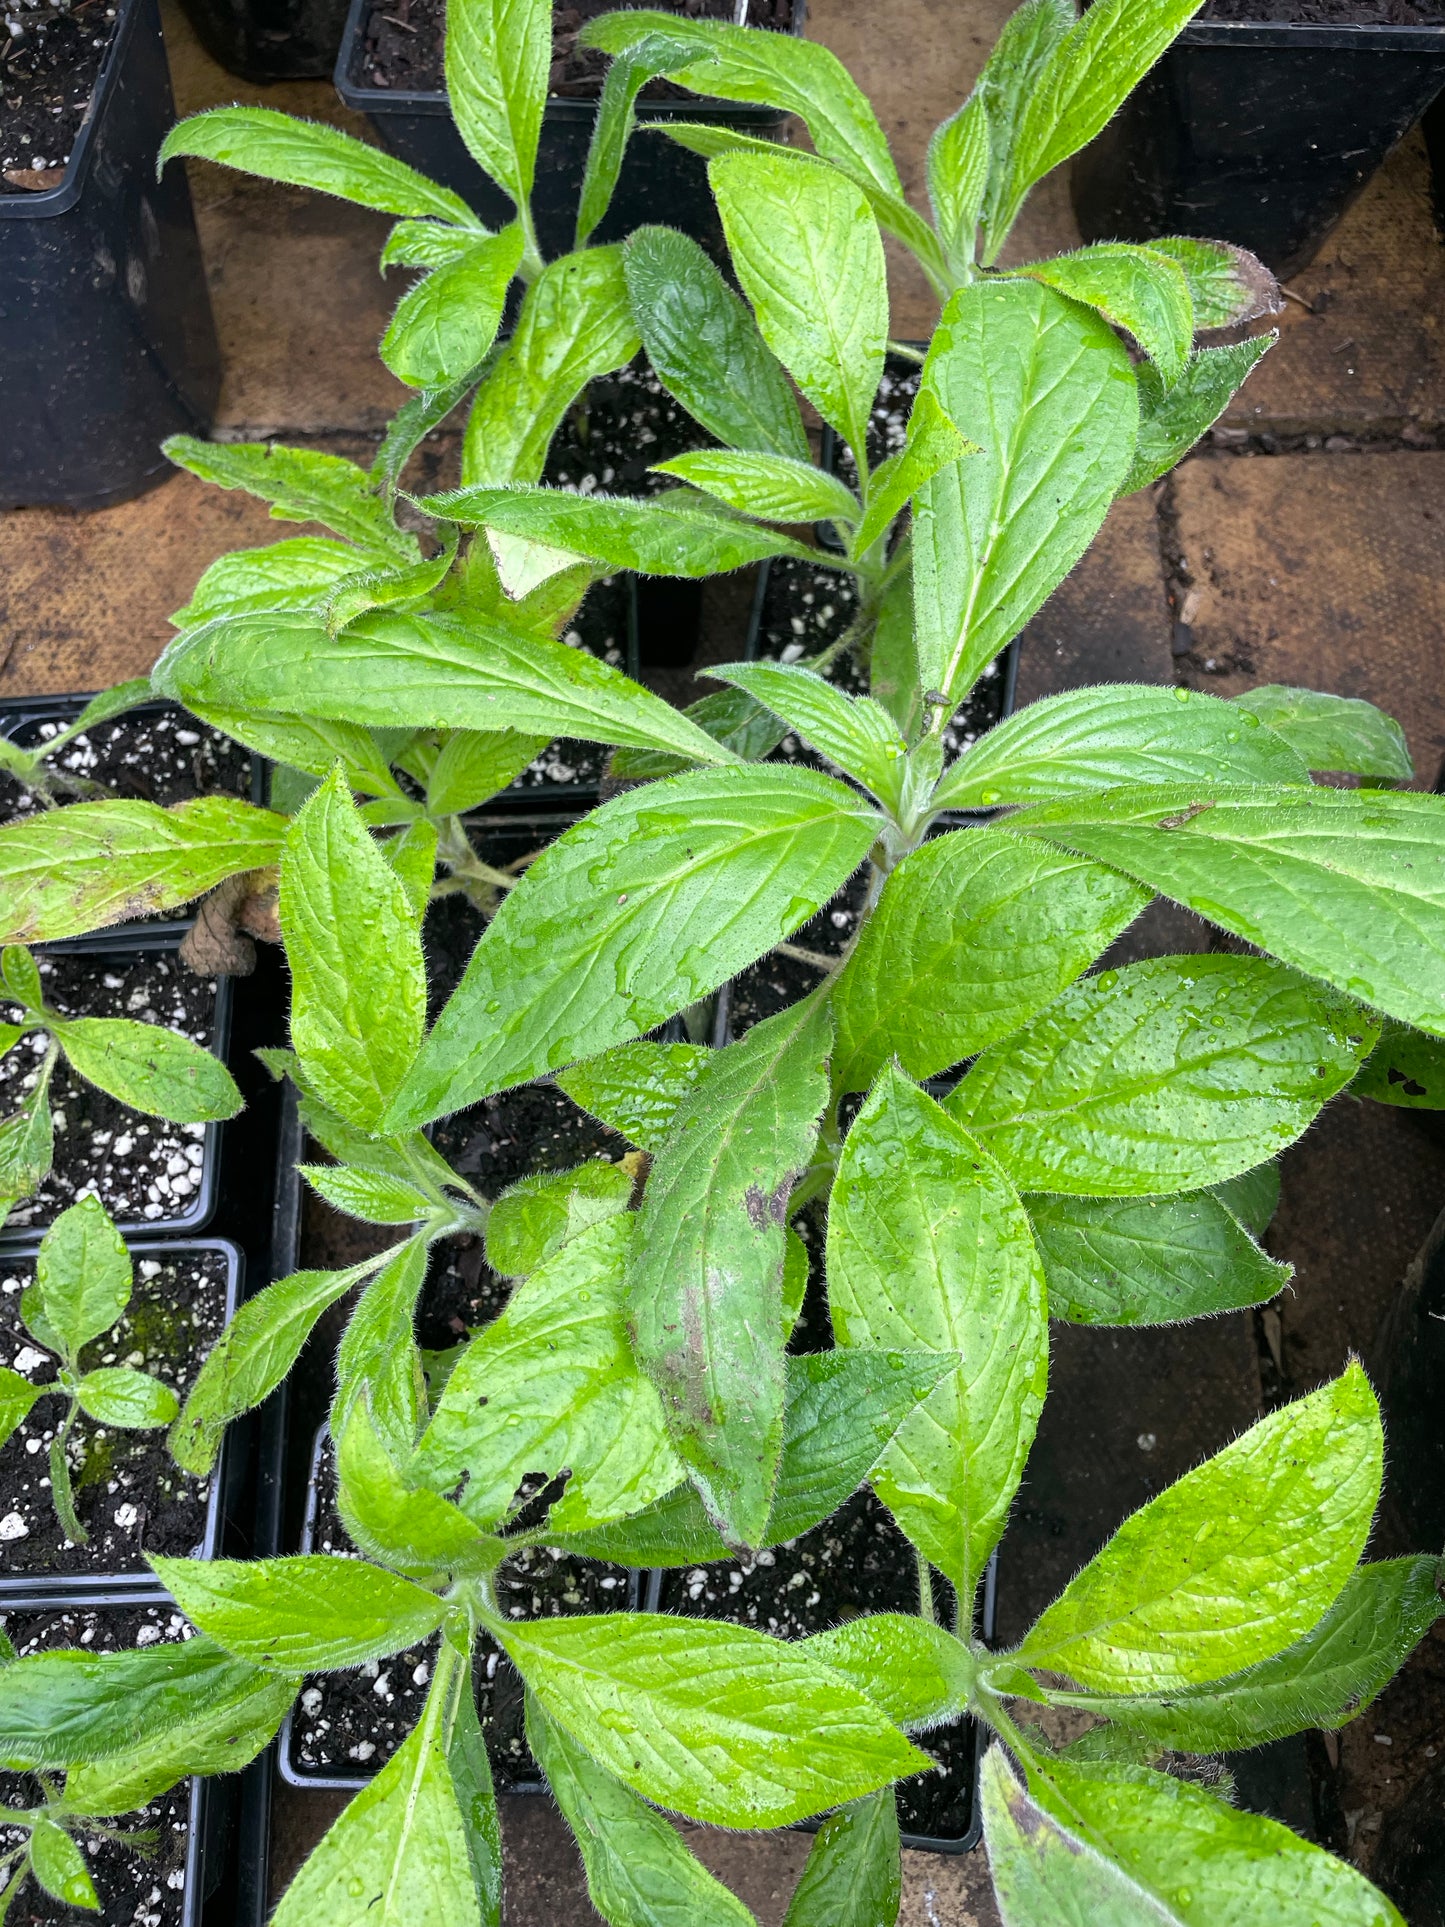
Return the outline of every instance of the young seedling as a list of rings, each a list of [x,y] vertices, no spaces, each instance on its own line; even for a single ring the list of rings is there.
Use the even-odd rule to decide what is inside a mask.
[[[36,1343],[56,1357],[55,1379],[37,1383],[13,1368],[0,1368],[0,1443],[9,1438],[41,1399],[62,1397],[68,1404],[49,1442],[50,1489],[56,1514],[68,1539],[82,1545],[90,1537],[76,1515],[68,1452],[72,1433],[82,1415],[109,1428],[148,1430],[164,1427],[174,1421],[180,1406],[174,1390],[153,1376],[126,1364],[82,1368],[81,1353],[117,1325],[131,1300],[133,1267],[126,1246],[100,1202],[90,1196],[61,1214],[40,1242],[33,1281],[23,1290],[20,1307],[23,1324]]]
[[[7,1769],[28,1772],[40,1799],[30,1808],[4,1806],[0,1820],[23,1837],[0,1856],[0,1917],[7,1917],[28,1878],[61,1904],[95,1913],[101,1906],[82,1846],[97,1839],[121,1842],[144,1858],[155,1851],[155,1830],[116,1827],[115,1819],[145,1807],[191,1775],[235,1771],[248,1764],[273,1736],[297,1683],[232,1660],[202,1637],[101,1653],[85,1646],[18,1658],[9,1639],[0,1633],[0,1723],[7,1735]]]
[[[0,952],[0,996],[18,1008],[14,1021],[0,1022],[0,1056],[14,1049],[25,1036],[45,1037],[46,1042],[21,1109],[0,1121],[0,1223],[14,1205],[34,1193],[50,1172],[54,1151],[49,1085],[61,1055],[82,1079],[141,1113],[184,1124],[223,1120],[240,1111],[242,1098],[228,1070],[211,1051],[166,1027],[125,1018],[67,1017],[46,1005],[42,975],[29,949],[13,943]]]

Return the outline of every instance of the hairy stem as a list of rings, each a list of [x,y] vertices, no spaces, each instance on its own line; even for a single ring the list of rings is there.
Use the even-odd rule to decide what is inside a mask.
[[[76,1544],[88,1544],[89,1535],[76,1516],[66,1446],[79,1411],[78,1401],[72,1400],[64,1421],[50,1443],[49,1458],[53,1505],[66,1537]]]

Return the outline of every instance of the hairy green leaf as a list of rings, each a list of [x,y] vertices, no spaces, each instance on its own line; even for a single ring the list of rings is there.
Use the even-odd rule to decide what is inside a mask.
[[[272,1919],[276,1927],[487,1927],[479,1900],[465,1820],[448,1760],[450,1705],[434,1687],[417,1726],[372,1781],[356,1795],[293,1878]],[[469,0],[459,11],[480,10],[479,0]]]
[[[1077,1835],[1066,1831],[1016,1781],[1000,1746],[994,1744],[984,1759],[981,1780],[985,1837],[994,1895],[1005,1927],[1178,1927],[1178,1917],[1134,1882],[1124,1870]]]
[[[486,1256],[491,1267],[503,1276],[520,1277],[534,1271],[567,1242],[593,1224],[628,1209],[635,1179],[622,1165],[595,1158],[578,1167],[526,1176],[504,1190],[494,1202],[486,1225]]]
[[[1203,1755],[1257,1746],[1312,1727],[1339,1728],[1358,1716],[1390,1681],[1442,1613],[1437,1558],[1408,1557],[1362,1565],[1318,1624],[1277,1656],[1206,1685],[1188,1688],[1163,1698],[1057,1693],[1053,1697],[1120,1723],[1166,1747]]]
[[[807,464],[812,457],[794,394],[779,362],[766,344],[749,309],[694,240],[666,227],[642,227],[629,238],[622,257],[632,311],[652,368],[667,389],[695,419],[730,448],[763,452]]]
[[[228,489],[240,488],[270,503],[273,519],[319,522],[357,544],[363,552],[357,566],[383,560],[417,561],[419,553],[415,538],[400,530],[372,488],[366,471],[347,459],[310,448],[290,448],[274,443],[207,443],[188,436],[173,436],[162,446],[169,459],[204,480]]]
[[[213,793],[166,809],[146,802],[107,800],[38,813],[0,828],[0,943],[54,940],[183,905],[234,873],[276,863],[287,819],[234,798]]]
[[[1288,1285],[1292,1267],[1271,1261],[1232,1213],[1209,1191],[1146,1199],[1034,1196],[1026,1200],[1034,1236],[1044,1263],[1051,1314],[1072,1323],[1121,1326],[1164,1324],[1264,1303]]]
[[[79,1846],[67,1831],[47,1813],[42,1812],[33,1822],[30,1833],[30,1867],[38,1883],[46,1893],[70,1907],[99,1911],[100,1902]]]
[[[1198,1189],[1251,1168],[1299,1137],[1326,1102],[1349,1082],[1378,1035],[1373,1021],[1345,998],[1265,959],[1204,954],[1145,961],[1080,981],[1026,1028],[982,1054],[948,1100],[948,1109],[998,1157],[1020,1189],[1099,1197],[1165,1194]]]
[[[930,1077],[1010,1033],[1047,1006],[1146,906],[1149,894],[1103,866],[1089,861],[1040,861],[1014,839],[994,829],[967,829],[928,841],[894,870],[833,991],[838,1043],[834,1079],[845,1090],[862,1090],[894,1055],[914,1078]]]
[[[945,773],[931,801],[936,808],[975,808],[1037,802],[1134,783],[1193,781],[1309,785],[1308,769],[1295,750],[1268,729],[1245,723],[1236,704],[1180,688],[1123,683],[1069,691],[1027,706],[992,729]]]
[[[812,550],[756,523],[717,514],[677,491],[649,500],[599,494],[583,496],[564,490],[515,484],[499,488],[466,487],[426,499],[422,505],[429,513],[541,544],[556,551],[585,556],[606,570],[631,569],[647,574],[693,578],[724,572],[780,554],[813,556]]]
[[[228,1655],[210,1638],[200,1638],[99,1654],[85,1648],[48,1650],[8,1663],[0,1672],[0,1744],[6,1759],[34,1766],[58,1768],[108,1761],[186,1725],[205,1709],[230,1706],[255,1690],[258,1668]]]
[[[521,230],[514,222],[495,236],[484,237],[458,258],[429,272],[402,297],[379,347],[382,360],[398,379],[415,389],[436,389],[476,369],[495,339],[508,289],[523,252]]]
[[[590,20],[580,37],[582,42],[616,55],[653,31],[698,47],[697,65],[672,75],[672,79],[706,96],[773,106],[802,117],[818,153],[860,179],[867,180],[892,197],[902,199],[902,188],[886,140],[869,103],[836,56],[823,45],[794,35],[763,33],[718,22],[685,19],[673,14],[642,9],[620,10]]]
[[[690,63],[696,54],[684,43],[661,34],[647,35],[611,61],[601,92],[578,203],[575,246],[582,249],[606,215],[619,179],[626,147],[634,128],[634,104],[641,89],[650,79]]]
[[[230,1073],[212,1051],[161,1024],[118,1018],[71,1018],[49,1025],[74,1069],[89,1082],[137,1111],[181,1123],[230,1119],[242,1109],[242,1098]]]
[[[616,1130],[640,1149],[656,1153],[665,1143],[679,1107],[704,1072],[712,1054],[704,1047],[681,1043],[667,1045],[639,1042],[620,1046],[563,1071],[556,1080],[560,1088],[580,1106]]]
[[[416,1057],[421,1044],[426,1008],[425,974],[419,933],[402,885],[362,821],[339,774],[334,772],[303,806],[287,835],[281,863],[280,915],[292,980],[291,1040],[308,1081],[330,1108],[362,1130],[374,1129]]]
[[[325,1555],[300,1555],[251,1561],[174,1559],[155,1555],[149,1563],[188,1619],[234,1657],[273,1672],[328,1671],[384,1657],[426,1638],[441,1625],[446,1609],[443,1600],[400,1576],[361,1561]]]
[[[268,108],[233,106],[215,108],[187,118],[171,129],[159,151],[158,168],[176,156],[188,155],[220,163],[284,183],[332,194],[394,215],[432,217],[474,228],[480,224],[464,200],[380,149],[332,127]]]
[[[949,1719],[966,1705],[974,1684],[974,1664],[967,1647],[944,1628],[919,1615],[896,1613],[859,1615],[804,1641],[804,1648],[855,1685],[906,1731],[924,1729]]]
[[[701,1866],[666,1819],[592,1759],[588,1752],[541,1709],[534,1695],[528,1695],[526,1714],[527,1741],[581,1849],[591,1901],[611,1927],[755,1927],[752,1913]]]
[[[880,464],[868,482],[866,511],[853,536],[852,553],[862,556],[879,543],[919,491],[938,473],[964,457],[981,452],[956,427],[945,414],[931,389],[921,389],[912,408],[903,448]]]
[[[399,1463],[408,1460],[427,1414],[424,1374],[414,1329],[416,1306],[427,1268],[426,1239],[418,1234],[396,1248],[365,1289],[344,1333],[336,1358],[337,1392],[330,1419],[334,1434],[343,1433],[354,1402],[366,1395],[372,1418],[388,1450]]]
[[[459,1503],[468,1518],[488,1528],[504,1520],[524,1475],[572,1473],[567,1491],[551,1509],[550,1524],[559,1531],[582,1529],[637,1511],[679,1483],[685,1472],[669,1444],[659,1398],[633,1359],[623,1318],[624,1280],[635,1222],[629,1214],[608,1218],[573,1239],[514,1291],[503,1313],[469,1344],[454,1368],[411,1467],[411,1476],[445,1493],[467,1478]]]
[[[795,458],[765,453],[725,449],[693,451],[654,465],[654,472],[675,476],[741,514],[790,523],[839,518],[849,523],[859,518],[860,504],[850,490],[829,472]]]
[[[1192,355],[1178,380],[1167,389],[1154,370],[1144,365],[1138,371],[1140,411],[1136,450],[1127,476],[1119,487],[1119,494],[1131,494],[1157,480],[1179,461],[1218,419],[1249,374],[1279,338],[1272,332],[1237,343],[1199,350]]]
[[[709,1510],[729,1539],[756,1545],[768,1517],[782,1444],[784,1384],[781,1292],[788,1196],[808,1160],[828,1091],[826,1060],[832,1040],[827,1003],[812,999],[774,1016],[713,1057],[697,1087],[684,1099],[668,1140],[658,1153],[644,1194],[628,1285],[628,1313],[637,1357],[662,1396],[671,1435]]]
[[[1099,0],[1054,44],[1034,86],[1021,101],[1021,116],[1010,152],[1010,176],[999,224],[1001,242],[1031,186],[1095,137],[1202,4],[1204,0],[1157,0],[1143,8],[1134,0]]]
[[[98,1367],[84,1374],[77,1383],[76,1396],[82,1409],[91,1417],[106,1426],[124,1429],[149,1429],[169,1425],[179,1413],[179,1401],[173,1389],[146,1372],[123,1366]]]
[[[975,253],[976,232],[990,173],[991,143],[988,112],[981,94],[975,93],[959,110],[935,129],[927,150],[928,189],[938,233],[955,267],[972,268]]]
[[[528,288],[512,337],[481,385],[466,425],[461,480],[467,486],[494,486],[540,478],[550,442],[568,407],[589,381],[629,363],[640,346],[623,277],[621,249],[614,246],[589,249],[551,261]],[[486,6],[505,6],[509,0],[482,0]],[[522,0],[530,8],[538,0]]]
[[[206,1358],[167,1441],[172,1455],[183,1469],[202,1476],[212,1470],[227,1423],[262,1402],[286,1376],[321,1314],[350,1288],[358,1274],[354,1271],[302,1271],[276,1282],[243,1303]]]
[[[817,1834],[782,1927],[894,1927],[901,1898],[901,1859],[896,1798],[890,1787],[848,1804],[827,1818]]]
[[[671,778],[609,801],[549,846],[512,890],[482,937],[459,987],[440,1016],[388,1120],[388,1129],[406,1128],[639,1035],[694,1003],[804,922],[855,870],[877,832],[878,820],[851,790],[811,771],[739,768]]]
[[[958,1352],[960,1364],[900,1430],[871,1479],[875,1490],[916,1545],[968,1599],[1004,1526],[1044,1400],[1048,1350],[1044,1274],[1023,1207],[1002,1169],[931,1100],[893,1067],[884,1069],[847,1137],[831,1195],[828,1226],[829,1305],[839,1344]]]
[[[485,1570],[490,1564],[488,1537],[455,1505],[436,1493],[409,1483],[395,1464],[372,1419],[369,1399],[363,1396],[353,1402],[336,1445],[337,1507],[350,1538],[364,1553],[408,1577],[424,1581],[452,1573]]]
[[[38,1252],[34,1280],[22,1291],[20,1309],[25,1325],[42,1343],[71,1359],[88,1343],[113,1326],[129,1304],[132,1290],[132,1264],[125,1243],[98,1197],[90,1196],[62,1212],[44,1235]]]
[[[329,1203],[343,1214],[376,1224],[408,1225],[422,1222],[435,1207],[436,1201],[408,1180],[385,1173],[355,1169],[342,1165],[303,1164],[296,1167],[301,1176]]]
[[[1188,282],[1180,263],[1146,246],[1116,243],[1096,245],[1014,270],[1098,311],[1109,321],[1129,332],[1156,368],[1166,390],[1180,379],[1190,358],[1195,324]]]
[[[1109,1692],[1167,1693],[1225,1678],[1242,1667],[1275,1656],[1313,1627],[1339,1596],[1363,1549],[1379,1496],[1383,1445],[1377,1402],[1361,1368],[1353,1363],[1340,1378],[1262,1420],[1243,1436],[1134,1513],[1037,1621],[1015,1654],[1024,1665],[1070,1674],[1083,1688]]]
[[[157,687],[191,705],[260,706],[308,716],[316,712],[364,726],[460,729],[491,733],[506,729],[550,739],[558,734],[678,753],[692,761],[715,764],[737,760],[700,727],[609,665],[579,649],[472,615],[383,613],[366,614],[333,638],[312,615],[289,614],[218,621],[173,641],[156,667]],[[150,805],[81,805],[62,813],[70,821],[79,810],[149,810]],[[0,880],[7,876],[6,851],[14,831],[0,830]],[[192,811],[223,799],[209,798],[178,808]],[[274,841],[269,853],[240,868],[275,859]],[[50,845],[65,844],[51,832]]]
[[[507,787],[546,746],[548,738],[505,729],[491,731],[458,730],[450,735],[440,751],[427,782],[427,809],[433,815],[457,814],[476,808]]]
[[[233,1773],[251,1762],[273,1736],[294,1700],[298,1679],[269,1674],[231,1661],[228,1666],[235,1677],[230,1690],[218,1696],[200,1692],[190,1704],[179,1703],[164,1726],[101,1762],[73,1767],[66,1777],[65,1807],[86,1816],[130,1813],[189,1775]]]
[[[955,704],[1070,571],[1101,525],[1132,461],[1138,426],[1137,386],[1127,351],[1102,318],[1031,281],[1003,280],[966,286],[950,298],[930,347],[924,378],[949,419],[984,451],[943,470],[917,495],[913,520],[913,573],[920,675],[925,689],[941,690]]]
[[[982,259],[991,264],[1005,238],[1012,218],[1004,214],[1015,163],[1014,151],[1025,106],[1040,83],[1054,49],[1078,18],[1071,0],[1027,0],[1008,17],[979,78],[973,94],[987,115],[990,138],[989,172],[982,215],[984,224]]]
[[[373,553],[328,537],[293,537],[259,548],[238,550],[218,558],[202,573],[189,602],[169,619],[181,630],[198,626],[217,616],[320,606],[339,583],[368,566]]]
[[[821,415],[842,433],[856,454],[863,456],[869,413],[882,375],[888,334],[888,303],[885,264],[876,222],[859,188],[841,174],[781,151],[775,155],[735,154],[714,159],[708,170],[738,279],[753,306],[765,340]]]
[[[505,1623],[497,1632],[542,1708],[604,1768],[648,1800],[698,1820],[749,1830],[784,1825],[925,1768],[928,1762],[865,1697],[803,1648],[740,1626],[640,1613]]]
[[[1129,1923],[1162,1920],[1178,1927],[1255,1927],[1263,1919],[1279,1927],[1405,1927],[1402,1915],[1359,1871],[1306,1841],[1276,1821],[1231,1806],[1199,1785],[1142,1767],[1073,1765],[1052,1759],[1034,1779],[1033,1792],[1055,1817],[1099,1847],[1126,1876],[1162,1904],[1160,1914],[1127,1916]]]
[[[1409,782],[1415,771],[1403,730],[1395,719],[1365,700],[1280,685],[1263,685],[1241,693],[1232,705],[1252,715],[1287,742],[1311,770],[1347,772],[1394,782]]]
[[[452,115],[468,151],[525,214],[531,194],[551,59],[551,20],[546,0],[462,0],[447,17],[445,43],[446,88]]]
[[[892,718],[881,705],[866,697],[854,698],[801,665],[766,662],[720,664],[708,673],[741,689],[766,706],[844,771],[871,789],[885,803],[896,805],[900,798],[907,764],[907,747]]]
[[[1445,799],[1419,794],[1318,788],[1307,791],[1214,790],[1175,785],[1165,788],[1130,789],[1038,807],[1009,820],[1009,827],[1083,851],[1133,876],[1283,960],[1404,1022],[1445,1034]]]

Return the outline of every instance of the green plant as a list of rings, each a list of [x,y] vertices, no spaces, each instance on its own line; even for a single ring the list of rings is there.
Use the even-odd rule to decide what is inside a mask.
[[[51,1498],[67,1538],[85,1544],[89,1535],[76,1517],[67,1447],[80,1413],[105,1426],[143,1430],[165,1427],[178,1415],[179,1403],[172,1389],[148,1373],[123,1364],[81,1369],[81,1351],[113,1328],[130,1303],[132,1279],[131,1255],[99,1200],[90,1196],[60,1215],[41,1240],[33,1280],[21,1296],[21,1320],[37,1343],[56,1355],[59,1369],[55,1380],[38,1383],[8,1367],[0,1369],[0,1444],[11,1435],[40,1399],[60,1395],[70,1402],[49,1443]]]
[[[681,237],[654,230],[541,267],[525,216],[542,85],[541,6],[453,5],[448,74],[459,127],[520,209],[508,257],[528,285],[516,334],[478,375],[503,305],[501,268],[455,363],[473,402],[460,488],[433,496],[429,557],[392,513],[406,437],[453,389],[426,390],[373,477],[306,452],[182,448],[185,460],[337,531],[215,564],[156,671],[156,688],[301,772],[270,813],[227,801],[221,818],[79,803],[0,836],[0,870],[39,935],[101,923],[126,887],[179,903],[238,871],[275,865],[292,989],[291,1053],[273,1054],[331,1162],[306,1173],[335,1205],[407,1235],[365,1266],[288,1277],[251,1299],[211,1355],[171,1434],[178,1460],[206,1470],[227,1423],[279,1384],[325,1308],[362,1286],[339,1349],[332,1416],[342,1517],[362,1557],[155,1563],[208,1646],[275,1685],[440,1640],[423,1719],[294,1881],[280,1925],[497,1920],[500,1848],[470,1669],[484,1630],[527,1681],[532,1746],[582,1846],[594,1899],[614,1923],[746,1920],[652,1808],[753,1828],[838,1809],[819,1834],[789,1924],[894,1918],[899,1884],[893,1782],[930,1764],[906,1736],[968,1710],[998,1737],[985,1782],[990,1854],[1009,1927],[1073,1918],[1205,1925],[1270,1908],[1287,1927],[1399,1920],[1356,1871],[1163,1766],[1348,1718],[1380,1689],[1439,1611],[1434,1558],[1361,1564],[1381,1478],[1380,1417],[1360,1368],[1261,1423],[1135,1515],[1008,1655],[974,1638],[974,1598],[1020,1480],[1047,1387],[1048,1321],[1154,1324],[1267,1301],[1287,1274],[1260,1249],[1278,1156],[1341,1091],[1420,1104],[1439,1092],[1445,1017],[1445,804],[1390,788],[1412,774],[1400,730],[1368,704],[1277,688],[1234,701],[1139,686],[1081,690],[1015,714],[946,768],[941,731],[970,687],[1075,564],[1118,495],[1161,474],[1215,417],[1267,343],[1195,348],[1194,331],[1269,304],[1257,265],[1213,242],[1105,249],[1006,271],[996,257],[1028,186],[1095,132],[1193,8],[1028,0],[931,156],[936,228],[905,208],[872,111],[831,55],[804,43],[643,14],[592,29],[615,54],[593,161],[666,33],[674,80],[801,112],[815,157],[725,141],[710,163],[744,302]],[[736,663],[687,715],[555,639],[566,614],[605,569],[700,575],[798,548],[774,523],[824,512],[847,533],[873,694],[855,699],[806,664]],[[500,1611],[495,1575],[519,1546],[673,1567],[785,1542],[823,1521],[866,1480],[918,1551],[919,1605],[787,1643],[741,1626],[644,1614],[520,1620]],[[684,487],[645,503],[537,487],[548,438],[587,376],[630,358],[641,340],[666,384],[723,447],[669,465]],[[443,192],[335,135],[231,110],[187,125],[169,144],[365,198],[402,217],[410,258],[449,263],[491,243]],[[637,1153],[477,1196],[427,1142],[424,1126],[479,1099],[549,1076]],[[611,744],[620,791],[515,874],[482,870],[461,819],[557,733]],[[861,932],[808,996],[719,1050],[647,1037],[795,931],[867,865]],[[902,455],[870,467],[866,425],[888,341],[880,220],[928,261],[945,300]],[[517,1282],[501,1316],[444,1354],[422,1354],[413,1322],[433,1243],[481,1230],[493,1269]],[[460,985],[428,1031],[425,920],[433,894],[461,885],[492,915]],[[1094,969],[1157,893],[1207,916],[1239,949]],[[830,1353],[789,1355],[808,1267],[792,1220],[826,1204]],[[810,466],[787,373],[852,450],[859,494]],[[44,1764],[19,1720],[28,1660],[0,1676],[3,1749]],[[1025,1716],[1040,1701],[1092,1714],[1096,1730],[1060,1751]],[[839,775],[762,761],[790,728]],[[201,1702],[182,1684],[155,1700],[154,1744]]]
[[[228,1070],[210,1051],[164,1026],[125,1018],[67,1017],[46,1006],[42,976],[29,949],[11,942],[0,955],[0,997],[19,1007],[16,1020],[0,1022],[0,1056],[14,1049],[27,1034],[47,1038],[29,1093],[15,1114],[0,1120],[0,1224],[15,1204],[34,1193],[50,1172],[55,1151],[49,1088],[56,1064],[63,1053],[72,1070],[91,1084],[140,1112],[183,1123],[223,1120],[240,1111],[242,1099]],[[104,890],[104,833],[95,839],[98,890]],[[21,823],[10,847],[24,844],[29,824]],[[92,807],[105,815],[128,806],[102,803]]]

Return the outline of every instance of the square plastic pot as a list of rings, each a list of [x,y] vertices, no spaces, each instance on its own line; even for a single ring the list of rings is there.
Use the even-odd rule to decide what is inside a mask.
[[[335,64],[347,15],[347,0],[182,0],[183,9],[204,49],[228,71],[253,82],[330,77]]]
[[[148,1567],[138,1563],[137,1569],[126,1571],[96,1571],[61,1575],[37,1573],[0,1577],[0,1611],[9,1612],[83,1606],[108,1607],[134,1606],[168,1598],[166,1591]],[[225,1240],[172,1238],[133,1245],[133,1260],[210,1253],[222,1258],[225,1266],[224,1317],[228,1325],[241,1301],[244,1269],[242,1253]],[[202,1537],[184,1556],[210,1560],[222,1554],[226,1516],[234,1504],[241,1467],[231,1464],[228,1436],[211,1477]],[[4,1255],[8,1265],[33,1260],[38,1244],[25,1249],[10,1247]],[[5,1505],[6,1495],[0,1490],[0,1508]]]
[[[1104,130],[1071,164],[1074,207],[1084,239],[1139,241],[1179,233],[1226,240],[1248,248],[1284,279],[1305,266],[1385,157],[1445,85],[1445,26],[1349,26],[1197,21],[1187,28]]]
[[[775,137],[787,116],[752,104],[693,99],[637,102],[638,130],[629,145],[609,212],[591,239],[595,244],[618,240],[645,224],[665,224],[691,235],[724,267],[727,259],[720,222],[708,183],[704,159],[646,131],[674,119],[721,125],[752,136]],[[475,163],[452,122],[446,92],[377,88],[361,82],[362,29],[372,0],[353,0],[335,70],[336,89],[347,106],[368,116],[387,150],[459,194],[489,226],[500,227],[513,218],[512,202]],[[572,250],[576,213],[597,107],[596,100],[553,96],[546,103],[531,207],[543,256],[550,259]],[[794,0],[793,32],[803,33],[805,0]]]
[[[0,361],[6,369],[5,406],[0,412],[0,510],[33,504],[93,508],[134,496],[173,472],[158,445],[173,432],[207,435],[219,389],[220,361],[185,170],[173,164],[157,182],[154,157],[175,116],[157,0],[120,0],[114,35],[65,173],[52,189],[0,194]]]

